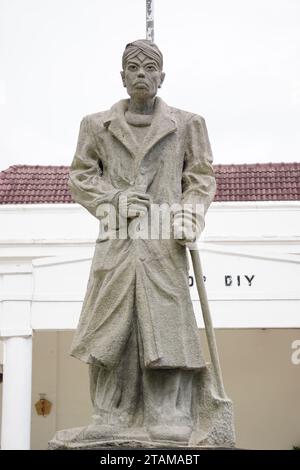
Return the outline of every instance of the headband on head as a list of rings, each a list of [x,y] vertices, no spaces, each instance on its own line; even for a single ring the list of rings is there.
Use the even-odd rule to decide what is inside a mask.
[[[126,65],[126,61],[135,57],[141,52],[152,59],[157,63],[162,71],[163,65],[163,57],[161,52],[155,43],[148,40],[138,40],[127,44],[123,54],[122,61],[122,66],[124,71]]]

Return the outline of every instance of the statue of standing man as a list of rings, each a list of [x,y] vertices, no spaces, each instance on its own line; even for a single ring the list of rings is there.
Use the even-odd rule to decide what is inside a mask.
[[[137,40],[127,45],[123,54],[121,77],[129,97],[116,103],[110,110],[87,116],[82,120],[76,153],[71,166],[69,185],[74,200],[82,205],[101,222],[79,324],[72,344],[71,355],[89,364],[91,397],[94,411],[91,425],[74,434],[70,442],[130,441],[135,443],[203,445],[233,445],[233,430],[229,427],[225,433],[215,432],[216,423],[223,422],[231,411],[231,402],[216,397],[212,375],[203,358],[198,331],[189,290],[187,246],[195,241],[204,227],[204,216],[214,197],[216,184],[212,166],[212,155],[204,119],[200,116],[168,106],[157,94],[164,80],[162,53],[155,44],[147,40]]]

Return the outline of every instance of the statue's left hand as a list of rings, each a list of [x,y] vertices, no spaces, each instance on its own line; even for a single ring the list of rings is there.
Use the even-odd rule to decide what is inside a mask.
[[[173,220],[173,234],[174,238],[179,244],[184,245],[189,245],[195,243],[197,238],[201,234],[202,228],[195,217],[189,212],[179,211],[174,215]]]
[[[196,241],[196,234],[192,223],[187,223],[183,225],[180,220],[175,220],[173,224],[173,228],[174,238],[178,243],[182,245],[186,245],[188,243],[192,243]]]

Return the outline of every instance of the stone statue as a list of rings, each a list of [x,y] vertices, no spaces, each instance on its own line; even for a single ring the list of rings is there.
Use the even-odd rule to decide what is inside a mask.
[[[82,205],[101,222],[79,324],[72,344],[71,355],[89,364],[91,397],[94,411],[92,422],[88,427],[58,432],[49,447],[62,447],[87,448],[110,442],[155,446],[173,445],[232,446],[234,441],[231,402],[217,396],[212,372],[204,360],[189,290],[187,246],[195,241],[204,227],[204,216],[214,196],[216,185],[212,165],[212,155],[204,119],[200,116],[168,106],[157,94],[164,80],[162,53],[155,44],[147,40],[137,40],[127,45],[123,54],[121,77],[129,97],[116,103],[110,110],[87,116],[82,120],[76,153],[70,169],[69,186],[74,200]]]

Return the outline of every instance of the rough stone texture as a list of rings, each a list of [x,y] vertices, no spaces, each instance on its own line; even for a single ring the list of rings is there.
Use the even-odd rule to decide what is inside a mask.
[[[101,222],[80,319],[71,348],[71,355],[89,364],[91,397],[94,413],[91,424],[85,428],[58,432],[49,448],[91,448],[112,444],[132,446],[232,446],[234,441],[231,401],[217,397],[212,371],[205,365],[188,284],[188,266],[186,244],[194,241],[204,226],[204,216],[214,197],[216,185],[212,163],[213,159],[204,118],[169,106],[155,94],[164,81],[162,53],[151,41],[139,40],[126,46],[123,56],[122,80],[131,99],[117,102],[110,110],[87,116],[82,120],[76,152],[71,166],[69,185],[74,200],[81,204]],[[169,209],[168,217],[155,217],[153,210],[163,204]],[[168,237],[160,230],[153,236],[149,236],[156,223],[160,229],[170,228]],[[183,214],[187,219],[182,233],[180,225]],[[135,238],[137,227],[140,236]],[[113,217],[118,210],[118,218]]]
[[[77,331],[72,346],[72,355],[88,363],[96,362],[109,369],[118,363],[130,333],[134,304],[136,303],[143,345],[145,367],[161,367],[197,369],[203,363],[196,324],[188,284],[188,268],[185,248],[174,239],[110,239],[103,241],[103,230],[100,230],[92,264],[90,278]],[[212,156],[204,119],[199,116],[169,107],[161,99],[156,98],[153,120],[142,147],[138,143],[124,116],[129,106],[129,100],[121,100],[111,110],[86,117],[82,122],[75,156],[70,170],[70,187],[73,197],[96,217],[102,207],[116,206],[119,195],[131,188],[145,192],[154,204],[199,204],[205,213],[213,199],[215,191],[215,180],[211,164]],[[107,232],[117,235],[119,226],[115,230],[109,226]],[[97,175],[100,160],[104,175]],[[142,217],[140,223],[147,223],[147,218]]]
[[[49,443],[49,450],[80,449],[91,449],[127,447],[132,448],[231,448],[235,447],[235,437],[233,419],[233,411],[232,402],[228,399],[220,399],[217,395],[215,384],[210,366],[207,363],[207,367],[197,374],[195,381],[194,388],[193,412],[197,417],[194,428],[189,440],[155,440],[151,439],[147,430],[144,426],[136,427],[127,427],[115,425],[111,426],[107,425],[94,425],[64,430],[57,432],[53,439]]]

